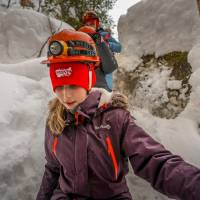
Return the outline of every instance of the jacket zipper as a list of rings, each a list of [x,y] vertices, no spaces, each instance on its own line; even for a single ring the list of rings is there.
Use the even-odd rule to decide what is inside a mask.
[[[76,136],[77,132],[77,127],[74,123],[73,129],[72,127],[73,131],[73,133],[74,137],[73,135],[74,139],[74,172],[75,178],[77,176],[76,161],[76,140],[77,134]],[[73,188],[74,194],[76,192],[76,188],[78,188],[78,185],[77,187],[74,180],[73,184]]]

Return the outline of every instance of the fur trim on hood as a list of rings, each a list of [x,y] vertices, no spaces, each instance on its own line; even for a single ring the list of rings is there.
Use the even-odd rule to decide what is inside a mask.
[[[92,88],[90,92],[99,91],[101,94],[101,98],[99,104],[98,108],[99,107],[100,107],[104,104],[106,104],[111,103],[111,104],[113,107],[117,107],[125,109],[129,108],[128,107],[128,98],[124,95],[120,93],[116,92],[109,92],[106,90],[102,88]]]

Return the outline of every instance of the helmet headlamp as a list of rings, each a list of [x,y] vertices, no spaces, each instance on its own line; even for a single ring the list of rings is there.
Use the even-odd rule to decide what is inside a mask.
[[[52,41],[49,46],[49,51],[50,55],[57,56],[61,55],[62,54],[66,55],[67,54],[67,50],[68,48],[66,42],[62,41]]]

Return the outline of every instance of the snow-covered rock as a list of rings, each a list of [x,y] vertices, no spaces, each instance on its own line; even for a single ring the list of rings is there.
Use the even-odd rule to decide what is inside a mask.
[[[35,11],[23,9],[7,9],[9,10],[0,11],[0,48],[4,51],[1,51],[1,56],[0,63],[14,63],[23,61],[27,59],[34,58],[38,56],[43,45],[47,40],[50,35],[54,32],[60,30],[64,28],[68,28],[73,29],[70,25],[52,18],[48,18],[48,17],[42,14]],[[46,47],[42,53],[44,57],[46,54]]]
[[[139,56],[155,53],[156,57],[174,51],[189,51],[196,42],[199,41],[200,35],[200,20],[196,0],[175,0],[171,1],[161,0],[142,0],[142,1],[133,6],[129,8],[127,14],[120,17],[118,24],[119,38],[123,45],[123,50],[126,52],[130,52]]]

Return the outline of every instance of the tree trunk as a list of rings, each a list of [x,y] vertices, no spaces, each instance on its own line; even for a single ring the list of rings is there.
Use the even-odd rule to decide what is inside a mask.
[[[8,3],[7,8],[9,8],[11,1],[12,0],[9,0]]]
[[[39,0],[38,12],[40,12],[40,11],[42,0]]]
[[[32,7],[33,9],[33,4],[31,0],[20,0],[20,4],[23,8],[26,7]]]
[[[197,0],[197,4],[199,12],[199,16],[200,14],[200,0]]]

